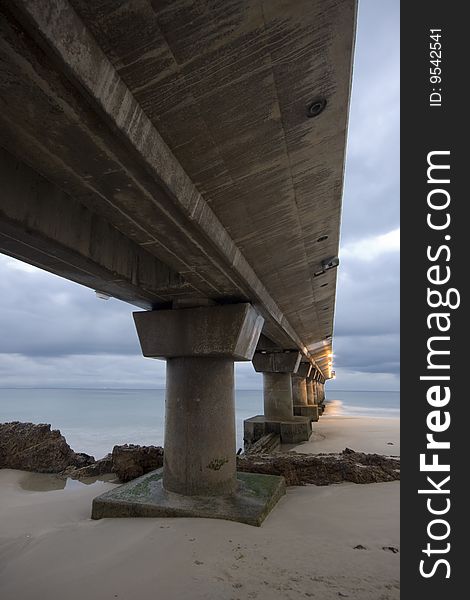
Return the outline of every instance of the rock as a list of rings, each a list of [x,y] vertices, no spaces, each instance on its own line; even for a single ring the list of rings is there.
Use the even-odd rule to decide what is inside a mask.
[[[366,454],[347,449],[339,454],[323,454],[313,455],[296,453],[292,452],[273,454],[246,455],[237,457],[237,470],[247,472],[260,473],[285,476],[287,486],[311,484],[324,485],[346,481],[363,484],[398,480],[400,476],[400,460],[375,454]]]
[[[51,430],[51,424],[39,424],[15,422],[0,424],[0,468],[7,468],[46,473],[58,473],[71,466],[75,468],[82,468],[95,462],[94,457],[81,453],[75,453],[58,430]]]
[[[82,468],[86,468],[88,466],[92,466],[96,463],[94,457],[85,453],[76,453],[74,452],[75,457],[73,462],[74,466],[78,469]]]
[[[112,453],[112,472],[115,473],[122,482],[127,482],[155,469],[159,468],[163,466],[163,448],[154,446],[142,446],[130,444],[114,446]]]
[[[106,456],[89,465],[63,473],[62,474],[70,477],[73,479],[78,479],[92,477],[98,477],[104,474],[112,473],[112,454],[108,453]]]

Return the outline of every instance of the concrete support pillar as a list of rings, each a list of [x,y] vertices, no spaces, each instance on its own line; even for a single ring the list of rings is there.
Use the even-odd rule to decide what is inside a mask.
[[[308,406],[308,401],[307,392],[306,381],[305,377],[297,376],[295,373],[292,377],[292,384],[293,402],[295,406]]]
[[[311,432],[310,422],[309,418],[297,417],[293,415],[293,403],[291,374],[298,369],[301,358],[300,352],[296,350],[288,351],[257,351],[253,358],[253,365],[256,371],[263,373],[264,415],[258,415],[244,421],[244,433],[245,449],[265,435],[272,433],[279,434],[280,443],[297,443],[308,440]]]
[[[235,428],[234,387],[234,365],[232,359],[196,357],[183,357],[167,359],[167,371],[163,485],[166,490],[186,495],[222,495],[234,492],[236,487],[236,451]]]
[[[197,517],[226,519],[259,526],[285,491],[284,477],[263,474],[236,472],[234,393],[234,360],[252,360],[264,321],[250,304],[187,307],[169,310],[133,313],[144,356],[167,359],[167,384],[164,464],[162,469],[157,469],[93,499],[92,518],[117,517]]]
[[[304,362],[299,365],[297,372],[292,374],[293,402],[294,406],[308,406],[307,385],[307,379],[310,375],[312,367],[311,367],[310,363],[306,363]]]
[[[263,372],[263,379],[264,414],[267,419],[277,419],[282,421],[292,419],[293,415],[293,405],[291,379],[290,373],[277,373]]]
[[[299,416],[308,416],[312,422],[314,421],[318,421],[319,411],[313,400],[312,366],[308,363],[301,363],[296,373],[292,375],[293,401],[294,415]]]
[[[307,399],[308,405],[316,405],[315,396],[314,384],[314,380],[312,378],[308,378],[306,381],[307,395]]]
[[[163,483],[164,490],[188,496],[218,496],[233,493],[236,488],[236,459],[234,389],[234,360],[251,360],[263,325],[263,320],[249,303],[231,305],[133,313],[144,356],[167,359],[167,372]]]

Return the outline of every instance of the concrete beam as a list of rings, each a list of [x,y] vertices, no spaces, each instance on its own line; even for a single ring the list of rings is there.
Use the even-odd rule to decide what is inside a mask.
[[[150,308],[169,302],[176,297],[190,293],[190,287],[181,276],[117,230],[104,219],[64,192],[0,147],[0,252],[14,257],[33,265],[81,284],[144,308]]]

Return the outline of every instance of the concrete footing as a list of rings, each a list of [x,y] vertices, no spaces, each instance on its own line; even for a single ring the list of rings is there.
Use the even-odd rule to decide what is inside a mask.
[[[286,444],[295,444],[310,440],[311,431],[311,421],[310,417],[299,416],[299,417],[292,416],[289,420],[283,421],[271,419],[263,415],[257,415],[244,421],[244,439],[245,447],[248,447],[262,437],[270,433],[274,433],[280,435],[281,443]]]
[[[271,475],[248,473],[237,473],[236,488],[232,494],[214,496],[200,495],[188,496],[170,492],[163,487],[163,469],[159,469],[102,494],[93,500],[92,519],[127,517],[198,517],[222,519],[240,522],[259,527],[279,499],[286,493],[285,478]]]
[[[311,405],[307,406],[294,406],[294,415],[299,416],[309,417],[312,421],[317,422],[321,413],[319,407],[316,405]]]

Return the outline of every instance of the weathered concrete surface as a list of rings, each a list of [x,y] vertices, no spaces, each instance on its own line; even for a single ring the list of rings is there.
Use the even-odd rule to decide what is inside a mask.
[[[321,416],[321,411],[317,405],[307,405],[309,406],[301,405],[297,405],[293,407],[293,415],[300,416],[309,417],[312,422],[316,422],[319,420],[319,416]]]
[[[267,419],[285,421],[291,419],[293,415],[293,404],[291,378],[290,373],[276,373],[264,372],[263,378],[264,415]]]
[[[283,373],[296,373],[299,367],[302,356],[300,352],[296,351],[275,352],[265,351],[257,351],[253,357],[253,366],[256,372]]]
[[[134,257],[141,255],[136,246],[161,264],[159,277],[141,281],[137,258],[128,261],[118,244],[103,242],[117,265],[115,281],[94,271],[107,266],[99,261],[92,264],[88,284],[81,273],[85,254],[67,246],[68,276],[62,261],[51,260],[58,242],[35,231],[36,207],[30,199],[24,218],[13,222],[0,197],[0,221],[6,224],[2,251],[98,289],[110,284],[113,295],[141,306],[160,306],[173,296],[204,296],[219,301],[251,301],[265,319],[265,335],[282,349],[296,347],[313,359],[325,377],[329,377],[327,353],[331,351],[336,269],[322,272],[322,261],[338,253],[342,183],[356,5],[355,0],[301,0],[290,3],[248,0],[215,1],[209,10],[201,10],[200,3],[117,2],[70,0],[6,0],[0,8],[0,52],[1,144],[21,162],[29,165],[60,191],[100,218],[134,244],[128,247]],[[318,117],[307,118],[307,109],[317,97],[326,99],[326,108]],[[53,214],[54,202],[43,201],[40,209]],[[159,286],[165,276],[176,289]]]
[[[230,358],[234,360],[249,360],[253,357],[263,324],[263,319],[251,305],[246,303],[219,306],[188,308],[183,309],[135,312],[134,318],[142,350],[144,356],[155,358],[170,358],[186,356],[197,357]]]
[[[270,419],[261,414],[244,420],[244,444],[246,449],[266,435],[272,433],[280,435],[281,443],[285,444],[300,443],[304,441],[308,441],[312,433],[310,417],[292,416],[287,420],[283,421],[276,419]]]
[[[253,359],[253,364],[257,372],[263,372],[264,417],[257,416],[247,420],[244,425],[244,432],[245,448],[250,447],[262,437],[273,432],[279,435],[282,443],[291,443],[294,438],[298,442],[307,441],[311,434],[310,422],[312,418],[311,414],[306,415],[294,412],[293,399],[293,389],[292,380],[293,374],[299,371],[305,375],[310,369],[310,363],[301,363],[301,353],[291,351],[282,352],[257,351]],[[298,419],[294,415],[310,417],[306,419]]]
[[[311,405],[316,405],[315,396],[314,383],[313,379],[310,377],[306,379],[307,400],[308,404]]]
[[[308,406],[307,394],[306,381],[305,377],[301,377],[294,375],[292,377],[292,386],[293,402],[294,406]]]
[[[169,492],[162,487],[162,470],[160,469],[116,488],[93,499],[92,519],[124,517],[200,517],[222,519],[241,522],[259,527],[285,491],[285,481],[283,477],[248,473],[238,473],[235,493],[219,497],[196,496],[185,496]]]
[[[189,357],[168,359],[167,364],[164,471],[163,482],[165,489],[181,494],[192,495],[223,495],[234,491],[236,484],[236,467],[235,463],[236,451],[234,393],[234,368],[232,359]]]
[[[236,486],[236,454],[234,384],[234,360],[252,360],[261,331],[263,320],[252,306],[246,303],[219,306],[209,306],[133,313],[144,356],[167,357],[166,379],[165,446],[163,476],[163,486],[168,491],[191,496],[195,495],[218,496],[233,493]]]

